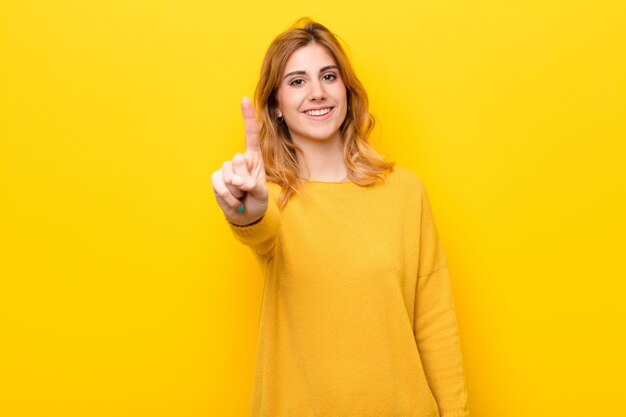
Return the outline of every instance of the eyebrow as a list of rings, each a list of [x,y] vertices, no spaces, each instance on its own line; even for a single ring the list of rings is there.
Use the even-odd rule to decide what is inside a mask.
[[[290,76],[295,75],[305,75],[307,71],[299,70],[298,71],[294,71],[289,73],[284,76],[284,79]],[[338,68],[337,65],[329,65],[322,67],[319,72],[321,73],[330,69],[334,69]]]

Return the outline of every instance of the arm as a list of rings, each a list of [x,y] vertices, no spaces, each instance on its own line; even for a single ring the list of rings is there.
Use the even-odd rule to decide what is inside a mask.
[[[420,183],[421,197],[421,214],[419,264],[415,301],[414,334],[427,380],[438,405],[441,417],[469,417],[467,406],[467,393],[464,379],[461,354],[454,303],[448,268],[434,220],[427,193],[422,183]]]
[[[272,257],[280,222],[280,214],[274,198],[270,194],[267,182],[262,155],[259,144],[259,129],[251,102],[246,96],[242,101],[242,112],[246,136],[246,152],[236,154],[232,160],[224,162],[221,169],[214,171],[211,176],[213,189],[217,202],[222,210],[235,237],[241,242],[251,247],[259,257]]]
[[[235,225],[229,221],[228,223],[233,234],[238,241],[250,247],[256,255],[262,258],[270,259],[274,255],[275,251],[279,228],[280,228],[280,212],[274,198],[270,195],[268,199],[268,208],[264,215],[251,224],[243,226]]]

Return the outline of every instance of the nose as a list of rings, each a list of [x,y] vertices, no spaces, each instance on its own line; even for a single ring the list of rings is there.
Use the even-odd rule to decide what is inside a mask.
[[[326,98],[326,94],[324,88],[322,84],[319,80],[315,80],[310,83],[311,87],[309,93],[310,100],[323,100]]]

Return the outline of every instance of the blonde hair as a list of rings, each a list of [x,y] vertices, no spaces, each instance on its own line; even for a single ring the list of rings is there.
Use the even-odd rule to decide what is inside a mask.
[[[267,180],[282,186],[278,204],[282,209],[294,193],[301,194],[304,183],[299,174],[299,168],[296,150],[302,151],[291,139],[288,128],[285,123],[279,123],[277,119],[278,108],[277,95],[286,63],[293,52],[311,43],[315,43],[327,49],[336,62],[342,79],[346,87],[348,110],[346,117],[340,128],[344,159],[347,166],[349,179],[358,185],[367,186],[383,181],[393,169],[394,163],[386,161],[368,142],[368,138],[375,124],[375,120],[368,110],[369,103],[366,91],[358,79],[344,50],[334,34],[322,25],[308,18],[300,18],[291,28],[278,35],[269,46],[264,59],[255,92],[255,101],[259,123],[259,139]]]

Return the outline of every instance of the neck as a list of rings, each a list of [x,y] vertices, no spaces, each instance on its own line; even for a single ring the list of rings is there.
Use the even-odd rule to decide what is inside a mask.
[[[298,160],[300,167],[300,176],[304,179],[318,181],[339,182],[345,179],[348,173],[348,170],[345,164],[340,136],[336,136],[327,140],[310,140],[294,139],[294,143],[300,147],[303,151],[297,153]]]

